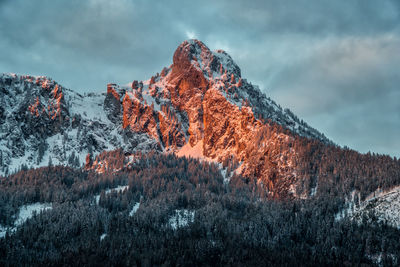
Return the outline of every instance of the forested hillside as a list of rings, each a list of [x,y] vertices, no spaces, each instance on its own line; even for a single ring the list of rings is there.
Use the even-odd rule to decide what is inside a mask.
[[[22,171],[1,181],[0,189],[1,225],[10,227],[20,205],[35,202],[52,203],[52,208],[35,215],[13,231],[8,231],[4,238],[0,238],[0,265],[77,265],[82,264],[95,266],[126,265],[154,266],[161,265],[229,265],[233,266],[254,265],[302,265],[306,262],[311,265],[344,265],[373,264],[378,262],[396,265],[400,250],[398,240],[399,230],[373,220],[373,215],[366,217],[361,225],[347,218],[339,221],[334,217],[345,205],[344,196],[349,189],[327,179],[319,179],[317,195],[310,199],[275,200],[265,194],[264,187],[254,179],[233,175],[227,184],[217,165],[192,159],[180,158],[173,155],[150,154],[142,156],[131,168],[116,173],[106,172],[101,174],[64,167],[51,167]],[[366,158],[384,161],[384,157],[365,155]],[[352,151],[342,151],[340,155],[351,157]]]

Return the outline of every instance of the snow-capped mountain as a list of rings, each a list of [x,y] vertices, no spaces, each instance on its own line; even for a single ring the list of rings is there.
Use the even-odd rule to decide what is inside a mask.
[[[309,126],[287,109],[283,109],[242,76],[240,69],[230,56],[222,50],[212,51],[204,44],[197,40],[187,40],[178,47],[173,56],[173,64],[146,81],[133,81],[130,86],[122,86],[115,84],[108,84],[106,93],[92,93],[83,95],[65,88],[47,77],[26,76],[11,74],[1,74],[0,80],[0,170],[3,175],[13,172],[22,167],[34,167],[52,164],[66,164],[74,166],[82,166],[88,154],[94,157],[101,152],[122,148],[126,155],[151,150],[176,153],[180,155],[193,156],[220,163],[235,161],[230,170],[262,178],[270,176],[269,169],[257,163],[254,159],[262,160],[262,153],[273,148],[276,143],[290,143],[293,134],[310,138],[326,143],[331,143],[325,136]],[[292,167],[297,153],[291,148],[282,153],[277,153],[273,163],[279,171],[290,176],[296,176]],[[88,157],[87,167],[91,168],[92,163]],[[284,130],[276,130],[277,125],[283,126]]]

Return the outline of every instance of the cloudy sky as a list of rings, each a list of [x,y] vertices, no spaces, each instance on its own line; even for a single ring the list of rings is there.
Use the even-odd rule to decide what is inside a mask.
[[[254,0],[250,1],[228,0],[197,1],[75,0],[0,0],[0,72],[9,72],[49,76],[65,86],[80,92],[104,91],[108,82],[127,83],[134,79],[144,80],[172,63],[172,55],[177,46],[185,39],[196,38],[201,40],[212,49],[225,49],[241,67],[243,76],[254,84],[258,84],[265,93],[284,107],[288,108],[337,143],[365,152],[370,151],[400,157],[400,1],[370,0],[351,1],[313,0],[284,1],[278,0]]]

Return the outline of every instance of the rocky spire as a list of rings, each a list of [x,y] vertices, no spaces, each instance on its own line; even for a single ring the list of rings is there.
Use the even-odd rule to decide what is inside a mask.
[[[225,72],[229,74],[234,74],[235,77],[241,77],[241,72],[239,67],[225,51],[221,50],[211,51],[205,44],[198,40],[192,39],[191,40],[187,40],[180,44],[176,50],[173,57],[172,73],[174,78],[189,72],[190,73],[193,68],[203,73],[206,78],[212,78],[216,75],[218,76]]]

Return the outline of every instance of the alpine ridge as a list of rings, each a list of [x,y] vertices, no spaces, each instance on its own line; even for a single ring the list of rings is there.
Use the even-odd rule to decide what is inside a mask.
[[[195,157],[221,164],[227,180],[234,173],[257,178],[271,190],[279,177],[285,177],[285,183],[292,183],[296,177],[295,165],[298,159],[293,143],[294,136],[301,136],[326,144],[333,144],[325,136],[299,119],[289,109],[283,109],[242,76],[240,68],[224,50],[211,51],[205,44],[197,40],[187,40],[178,46],[173,56],[173,64],[146,81],[134,81],[128,85],[108,84],[106,93],[91,93],[83,95],[63,87],[48,77],[7,74],[0,75],[0,171],[4,176],[22,168],[61,164],[79,167],[85,162],[85,168],[102,172],[113,169],[106,157],[96,158],[101,153],[121,149],[126,156],[125,165],[133,164],[136,153],[155,151]],[[288,148],[280,152],[282,144]],[[285,191],[289,192],[288,185]]]

